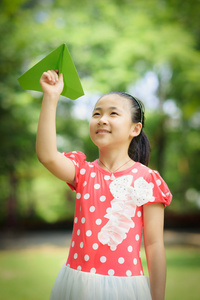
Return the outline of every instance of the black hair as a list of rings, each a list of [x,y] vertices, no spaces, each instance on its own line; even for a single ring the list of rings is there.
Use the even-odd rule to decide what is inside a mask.
[[[128,153],[129,157],[134,160],[134,161],[139,162],[147,166],[148,166],[151,149],[149,140],[147,136],[144,132],[143,130],[145,123],[144,110],[144,106],[142,102],[138,99],[129,94],[124,92],[123,92],[116,91],[105,94],[107,95],[111,94],[115,94],[121,97],[128,99],[131,105],[131,109],[132,121],[134,123],[142,122],[142,127],[141,131],[139,135],[133,138],[129,146]]]

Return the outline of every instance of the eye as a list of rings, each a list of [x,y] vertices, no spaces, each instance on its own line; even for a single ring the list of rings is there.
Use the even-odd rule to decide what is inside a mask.
[[[93,117],[98,116],[101,114],[97,112],[95,112],[94,114],[93,112]]]
[[[111,111],[111,115],[118,115],[118,113],[113,111],[112,113]]]

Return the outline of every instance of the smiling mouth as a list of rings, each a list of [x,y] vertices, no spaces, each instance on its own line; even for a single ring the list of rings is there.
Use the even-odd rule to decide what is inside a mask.
[[[111,133],[111,131],[105,130],[98,130],[97,129],[96,134],[106,134]]]

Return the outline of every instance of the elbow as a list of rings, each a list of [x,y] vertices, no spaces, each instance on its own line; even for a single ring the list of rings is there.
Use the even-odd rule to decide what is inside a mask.
[[[36,152],[37,157],[39,162],[46,167],[46,166],[50,165],[53,161],[53,159],[49,157],[47,157],[49,156],[45,154],[45,156],[43,153],[43,155],[39,153]]]
[[[53,158],[51,157],[53,156],[51,152],[47,150],[41,149],[36,143],[36,153],[38,161],[45,166],[52,162]]]
[[[36,153],[38,161],[42,164],[45,165],[47,163],[47,159],[43,156],[37,153]]]
[[[49,167],[57,161],[57,158],[58,154],[57,149],[53,150],[49,148],[44,148],[46,149],[39,147],[36,143],[36,155],[39,162],[47,168]]]

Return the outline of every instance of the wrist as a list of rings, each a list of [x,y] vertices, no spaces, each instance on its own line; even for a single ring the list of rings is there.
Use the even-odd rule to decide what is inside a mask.
[[[43,93],[43,101],[53,103],[57,105],[57,103],[59,99],[60,94],[58,93]]]

